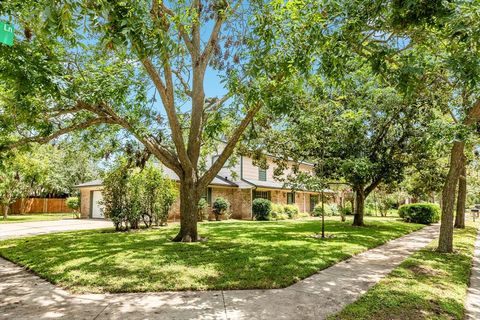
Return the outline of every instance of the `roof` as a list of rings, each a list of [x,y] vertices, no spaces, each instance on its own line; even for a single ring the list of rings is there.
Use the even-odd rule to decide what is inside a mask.
[[[91,187],[102,186],[103,183],[102,180],[98,179],[96,180],[90,181],[76,185],[74,186],[77,188],[87,187]]]
[[[218,176],[216,176],[210,184],[211,185],[230,187],[241,187],[234,182],[222,177]],[[95,187],[103,185],[103,181],[99,179],[98,179],[96,180],[95,180],[79,184],[74,187],[78,188]],[[165,176],[169,179],[176,181],[180,180],[175,172],[168,168],[163,168],[163,172]]]
[[[286,187],[283,182],[273,181],[265,181],[246,179],[241,179],[255,187],[260,188],[275,189],[279,189],[290,190],[291,188]],[[323,192],[326,193],[335,193],[333,190],[329,189],[324,189]],[[302,190],[305,191],[310,191],[308,190]]]
[[[230,187],[239,187],[236,183],[225,178],[221,177],[217,175],[212,181],[209,185],[214,185]],[[178,176],[174,171],[169,168],[165,167],[163,167],[163,172],[169,179],[177,181],[181,181],[180,180]]]

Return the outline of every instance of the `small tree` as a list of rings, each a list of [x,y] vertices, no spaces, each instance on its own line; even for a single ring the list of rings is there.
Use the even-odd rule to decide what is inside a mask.
[[[128,227],[126,217],[128,202],[127,198],[128,188],[128,170],[124,163],[107,173],[103,180],[103,198],[102,203],[104,206],[104,216],[111,219],[117,231],[122,230],[124,225],[126,230]]]
[[[174,181],[164,178],[161,171],[150,164],[146,166],[142,169],[138,168],[130,168],[127,163],[122,162],[119,166],[108,173],[104,180],[103,200],[105,216],[112,220],[117,230],[133,228],[134,229],[138,228],[142,220],[146,227],[150,227],[154,222],[157,225],[165,225],[167,221],[169,212],[178,194]]]
[[[165,179],[161,188],[157,189],[156,214],[156,221],[160,221],[160,225],[166,225],[170,209],[174,203],[178,195],[178,192],[174,182],[170,180]]]
[[[73,213],[77,219],[79,218],[80,200],[80,198],[78,197],[68,197],[66,200],[66,205],[69,209],[73,210]]]
[[[220,217],[227,212],[228,209],[230,205],[228,201],[222,197],[218,197],[214,202],[212,208],[213,208],[213,212],[215,215],[216,220],[219,221],[221,220]]]

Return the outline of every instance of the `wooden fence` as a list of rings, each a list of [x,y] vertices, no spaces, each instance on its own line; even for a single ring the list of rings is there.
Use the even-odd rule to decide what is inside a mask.
[[[69,213],[73,211],[66,206],[66,199],[62,198],[28,198],[24,199],[20,199],[13,203],[10,207],[9,213],[12,214],[43,213]]]

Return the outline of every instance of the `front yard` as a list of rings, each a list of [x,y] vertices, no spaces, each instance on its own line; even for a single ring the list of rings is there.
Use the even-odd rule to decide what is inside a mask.
[[[126,292],[180,290],[238,289],[255,288],[277,288],[284,287],[351,256],[418,229],[421,225],[404,223],[391,218],[366,218],[367,228],[351,227],[351,220],[341,224],[337,217],[326,220],[326,229],[331,238],[324,241],[311,236],[320,231],[320,220],[306,220],[265,222],[243,221],[209,222],[200,224],[200,233],[209,241],[198,243],[174,243],[169,240],[177,232],[177,226],[136,232],[116,233],[109,230],[82,231],[44,235],[0,242],[0,255],[28,268],[52,282],[77,292]]]
[[[11,223],[29,222],[40,221],[46,221],[59,220],[72,218],[75,216],[71,213],[46,213],[42,214],[38,214],[18,215],[9,215],[6,220],[1,217],[0,218],[0,224]]]
[[[478,231],[471,222],[465,230],[456,229],[454,237],[455,252],[451,254],[441,254],[434,251],[439,240],[433,241],[431,245],[417,252],[407,259],[388,276],[377,284],[357,301],[346,307],[343,311],[328,319],[335,320],[357,320],[418,319],[464,319],[464,303],[468,287],[475,239]]]

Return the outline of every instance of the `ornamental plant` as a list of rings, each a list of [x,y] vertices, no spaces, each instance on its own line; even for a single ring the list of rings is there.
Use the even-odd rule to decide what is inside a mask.
[[[429,203],[416,203],[414,204],[409,204],[400,206],[399,211],[399,215],[404,221],[413,223],[428,224],[435,223],[440,220],[440,214],[441,210],[439,206],[435,204]]]
[[[225,214],[229,208],[230,204],[229,205],[229,201],[222,197],[217,197],[212,206],[213,213],[215,214],[215,217],[217,221],[220,221],[221,220],[221,216]]]
[[[78,197],[68,197],[66,200],[66,205],[69,209],[73,210],[73,212],[76,218],[79,218],[80,200],[80,198]]]
[[[262,221],[266,221],[271,220],[272,216],[271,214],[272,210],[272,203],[268,199],[258,198],[253,200],[252,207],[253,214],[256,220]]]

